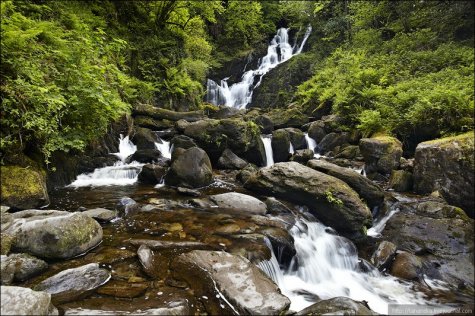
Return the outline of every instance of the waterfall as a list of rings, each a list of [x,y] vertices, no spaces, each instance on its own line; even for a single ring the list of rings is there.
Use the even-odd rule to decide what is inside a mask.
[[[170,159],[171,159],[171,155],[172,149],[170,145],[170,142],[163,140],[159,137],[159,142],[155,142],[155,145],[158,150],[159,150],[163,157]]]
[[[401,210],[398,208],[394,208],[387,214],[383,217],[377,221],[376,221],[372,227],[368,229],[367,234],[368,236],[377,237],[381,237],[381,233],[384,229],[389,219],[395,214]]]
[[[315,153],[315,149],[317,145],[316,141],[307,134],[309,133],[304,133],[306,142],[307,144],[307,148],[311,150]]]
[[[270,43],[268,47],[267,53],[260,61],[257,69],[245,71],[242,76],[241,81],[234,84],[229,87],[227,81],[228,78],[224,78],[219,85],[214,81],[210,79],[207,80],[207,93],[206,98],[207,102],[217,105],[223,105],[240,109],[245,108],[252,100],[252,94],[254,89],[260,85],[263,77],[268,71],[296,55],[301,53],[302,49],[312,30],[311,26],[308,26],[304,37],[297,51],[289,44],[288,29],[284,28],[280,28]],[[256,75],[259,76],[258,82],[254,85]]]
[[[261,135],[261,139],[263,143],[265,148],[266,160],[266,167],[272,166],[274,164],[273,155],[272,144],[271,146],[272,135]]]
[[[379,313],[388,314],[388,304],[429,304],[422,294],[412,290],[412,284],[394,277],[384,275],[376,269],[365,272],[361,271],[356,247],[346,238],[328,232],[329,228],[317,222],[297,219],[296,224],[291,228],[290,232],[295,241],[296,254],[287,270],[281,270],[274,254],[270,260],[257,264],[261,269],[278,284],[283,294],[291,299],[291,310],[299,311],[321,299],[327,299],[339,296],[344,296],[359,301],[366,300],[371,309]]]
[[[114,165],[101,168],[97,168],[91,173],[82,174],[77,176],[76,180],[72,182],[69,186],[72,187],[97,186],[118,185],[129,185],[135,183],[142,168],[143,164],[134,161],[130,163],[126,163],[126,159],[136,151],[137,147],[130,141],[128,136],[124,137],[120,134],[119,145],[119,153],[111,153],[120,159]]]
[[[289,150],[289,152],[292,156],[295,152],[295,151],[293,146],[291,142],[290,141]]]

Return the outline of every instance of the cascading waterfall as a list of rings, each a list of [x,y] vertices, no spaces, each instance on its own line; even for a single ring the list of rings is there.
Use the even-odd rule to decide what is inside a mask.
[[[308,133],[304,133],[305,139],[307,144],[307,148],[311,150],[315,153],[315,149],[317,146],[317,144],[315,140],[308,135]]]
[[[119,185],[127,185],[134,184],[137,180],[140,172],[144,164],[134,161],[130,163],[126,163],[126,159],[136,151],[137,147],[130,141],[128,136],[124,137],[120,134],[119,145],[119,153],[111,153],[121,159],[114,164],[115,165],[96,169],[91,173],[78,175],[77,179],[68,186],[73,187],[96,186]]]
[[[170,142],[168,142],[160,138],[159,137],[159,142],[155,142],[155,145],[157,149],[161,152],[162,156],[166,158],[171,159],[172,146],[170,146]]]
[[[295,151],[293,146],[291,142],[290,141],[289,150],[289,152],[292,156],[295,152]]]
[[[261,139],[264,145],[266,157],[266,167],[272,166],[274,163],[273,156],[273,152],[271,143],[272,139],[272,135],[260,135]]]
[[[283,294],[291,299],[291,310],[299,311],[321,299],[327,299],[339,296],[344,296],[359,301],[365,300],[373,311],[384,314],[388,314],[388,304],[412,304],[425,305],[433,303],[425,299],[424,294],[413,291],[410,283],[398,279],[394,277],[381,274],[377,269],[373,269],[368,272],[362,272],[359,266],[359,261],[356,248],[348,239],[328,232],[329,228],[317,222],[298,219],[290,232],[293,238],[297,254],[286,271],[281,270],[274,253],[270,260],[257,264],[261,269],[278,284]]]
[[[228,78],[224,78],[219,85],[214,81],[210,79],[207,80],[207,102],[217,105],[223,105],[240,109],[244,108],[251,102],[253,90],[261,84],[263,76],[270,70],[280,64],[286,61],[295,55],[300,54],[312,30],[311,26],[308,26],[302,42],[296,51],[289,43],[288,33],[288,29],[284,28],[279,29],[268,47],[267,54],[260,60],[257,70],[247,70],[242,76],[241,81],[229,86],[227,82]],[[255,76],[260,76],[258,81],[254,86]]]

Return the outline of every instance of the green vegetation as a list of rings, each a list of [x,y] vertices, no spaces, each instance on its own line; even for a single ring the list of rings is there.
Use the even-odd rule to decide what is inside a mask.
[[[407,143],[413,138],[420,140],[458,133],[473,129],[474,119],[474,50],[473,46],[474,4],[469,1],[448,2],[444,1],[320,1],[315,6],[315,13],[320,24],[315,27],[321,35],[320,43],[333,51],[316,66],[314,76],[299,87],[297,94],[301,104],[314,109],[328,102],[332,105],[333,112],[341,116],[348,128],[357,127],[367,136],[379,131],[391,132]]]

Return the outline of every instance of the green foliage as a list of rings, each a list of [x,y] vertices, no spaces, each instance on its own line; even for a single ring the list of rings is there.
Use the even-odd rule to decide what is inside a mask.
[[[332,192],[329,190],[327,191],[325,191],[325,196],[328,202],[337,206],[338,207],[340,207],[344,204],[342,200],[334,196]]]

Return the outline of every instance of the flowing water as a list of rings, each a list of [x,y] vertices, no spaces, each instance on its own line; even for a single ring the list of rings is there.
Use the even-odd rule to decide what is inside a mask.
[[[311,26],[308,27],[301,43],[298,47],[292,47],[289,43],[288,29],[284,28],[279,29],[268,47],[267,53],[260,61],[257,69],[245,71],[242,76],[241,81],[229,86],[227,82],[228,78],[223,78],[219,84],[208,78],[207,85],[207,94],[206,98],[207,102],[217,105],[223,105],[240,109],[245,108],[252,100],[252,96],[253,90],[261,84],[263,76],[269,71],[278,65],[288,60],[294,56],[300,54],[312,30]],[[256,84],[254,84],[256,77],[259,78]]]
[[[171,159],[172,146],[170,146],[170,142],[168,142],[160,138],[159,137],[159,142],[155,142],[155,145],[157,149],[161,152],[162,156],[166,158]]]
[[[274,163],[273,156],[273,152],[271,143],[272,139],[272,135],[261,135],[261,139],[263,143],[265,148],[266,160],[266,167],[272,166]]]
[[[317,146],[317,144],[315,140],[308,135],[308,133],[304,133],[306,142],[307,144],[307,148],[311,150],[315,153],[315,149]]]

